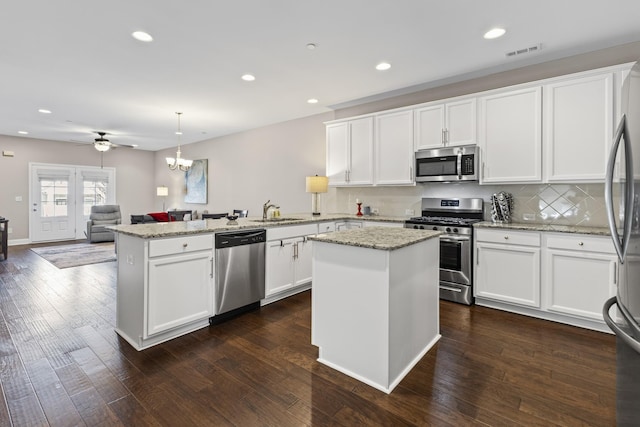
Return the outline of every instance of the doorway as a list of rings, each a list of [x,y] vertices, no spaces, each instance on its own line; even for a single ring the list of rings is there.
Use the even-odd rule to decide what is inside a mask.
[[[115,168],[102,168],[82,166],[30,163],[30,192],[29,199],[30,213],[29,226],[31,242],[40,242],[81,239],[85,238],[86,223],[93,205],[115,204]]]

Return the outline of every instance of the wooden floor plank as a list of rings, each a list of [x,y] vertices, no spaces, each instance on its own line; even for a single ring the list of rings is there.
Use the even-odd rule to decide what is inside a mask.
[[[561,426],[586,425],[609,426],[615,424],[615,338],[610,335],[476,306],[470,307],[442,301],[440,307],[442,338],[389,395],[317,362],[318,349],[310,344],[311,322],[311,292],[301,293],[219,325],[210,326],[138,353],[114,332],[115,321],[116,279],[115,263],[104,263],[59,270],[30,251],[28,246],[14,246],[8,260],[0,262],[0,426],[98,425],[295,426],[409,425],[432,426]]]

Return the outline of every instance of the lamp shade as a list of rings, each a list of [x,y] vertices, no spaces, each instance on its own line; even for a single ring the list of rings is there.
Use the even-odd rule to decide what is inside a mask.
[[[326,193],[328,190],[328,177],[315,175],[316,176],[312,176],[306,177],[306,193]]]
[[[157,187],[157,196],[168,196],[168,187],[164,186],[161,186]]]

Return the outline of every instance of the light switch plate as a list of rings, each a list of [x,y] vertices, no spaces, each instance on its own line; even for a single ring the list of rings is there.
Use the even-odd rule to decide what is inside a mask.
[[[415,215],[415,211],[412,209],[406,209],[405,211],[405,215]]]

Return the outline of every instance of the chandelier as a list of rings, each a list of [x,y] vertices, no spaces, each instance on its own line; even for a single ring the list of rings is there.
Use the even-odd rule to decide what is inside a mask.
[[[176,133],[178,136],[178,147],[177,152],[175,158],[169,157],[166,158],[167,164],[170,170],[174,170],[178,169],[181,171],[187,171],[191,166],[194,160],[188,160],[181,157],[181,137],[182,133],[181,131],[180,122],[181,112],[176,112],[178,119],[178,129]]]

